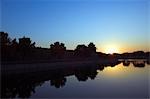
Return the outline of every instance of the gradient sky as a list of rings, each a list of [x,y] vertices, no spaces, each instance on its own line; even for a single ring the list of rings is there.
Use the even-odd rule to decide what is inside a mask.
[[[149,21],[148,17],[150,12],[149,9],[149,0],[2,0],[1,3],[2,7],[1,12],[2,25],[1,26],[2,31],[8,32],[11,38],[19,38],[24,36],[29,37],[34,41],[35,41],[37,46],[45,47],[49,48],[50,44],[56,42],[54,41],[59,41],[65,43],[67,49],[73,49],[79,44],[87,44],[92,41],[96,46],[98,51],[106,52],[106,49],[110,49],[111,47],[115,47],[120,53],[129,51],[130,52],[137,50],[142,50],[146,51],[150,50],[150,37],[149,32],[150,34]]]

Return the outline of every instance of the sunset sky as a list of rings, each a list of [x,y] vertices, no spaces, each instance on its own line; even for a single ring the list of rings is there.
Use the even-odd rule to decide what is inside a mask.
[[[121,53],[126,52],[130,52],[138,50],[142,50],[146,51],[150,50],[150,31],[149,24],[150,20],[148,19],[150,11],[150,4],[149,0],[2,0],[1,3],[2,7],[1,8],[2,31],[9,33],[10,37],[15,38],[19,38],[24,36],[32,38],[31,40],[36,42],[36,46],[47,47],[48,49],[50,44],[56,42],[54,41],[59,41],[65,43],[67,49],[73,49],[79,44],[86,44],[93,42],[96,46],[98,51],[109,53],[113,52],[117,52]]]

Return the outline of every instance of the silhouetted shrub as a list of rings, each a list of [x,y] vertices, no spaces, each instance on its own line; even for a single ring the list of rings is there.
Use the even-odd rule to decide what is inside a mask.
[[[50,45],[51,54],[55,57],[58,58],[63,58],[64,54],[65,54],[66,48],[64,44],[64,43],[55,42],[55,43]]]

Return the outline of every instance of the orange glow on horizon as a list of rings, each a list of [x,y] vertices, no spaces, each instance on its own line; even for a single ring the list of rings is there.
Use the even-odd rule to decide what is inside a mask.
[[[124,44],[115,43],[111,44],[103,44],[100,48],[100,46],[97,47],[97,52],[102,52],[107,54],[120,53],[120,54],[128,52],[130,53],[131,52],[140,51],[144,51],[145,52],[150,51],[150,48],[144,45],[140,46],[131,45],[129,44],[130,45]],[[100,45],[102,44],[98,44]]]
[[[110,45],[105,45],[103,48],[102,52],[106,53],[107,54],[120,53],[120,47],[116,45],[112,44],[108,44]]]
[[[109,54],[118,53],[119,53],[118,49],[116,48],[109,48],[105,50],[105,53]]]

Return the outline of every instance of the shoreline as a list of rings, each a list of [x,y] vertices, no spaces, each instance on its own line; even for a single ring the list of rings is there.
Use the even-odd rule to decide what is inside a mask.
[[[96,61],[73,61],[75,62],[71,61],[69,62],[57,62],[49,63],[51,62],[43,63],[37,63],[27,64],[29,63],[23,64],[6,64],[1,66],[1,69],[2,73],[10,74],[13,73],[22,73],[33,72],[37,72],[51,70],[59,69],[64,68],[71,67],[69,68],[73,67],[77,67],[84,66],[92,64],[96,64]]]
[[[1,72],[5,74],[16,74],[25,73],[36,72],[40,72],[44,71],[53,70],[65,68],[83,67],[85,67],[89,65],[102,66],[112,66],[112,67],[123,62],[124,61],[119,61],[119,59],[98,59],[100,60],[96,59],[95,60],[93,59],[84,59],[80,60],[82,59],[75,60],[72,59],[68,60],[63,60],[59,61],[57,60],[53,61],[45,60],[41,62],[41,61],[36,62],[31,61],[28,63],[23,63],[3,64],[1,66]],[[143,62],[145,62],[144,60]],[[147,61],[148,63],[148,60]]]

